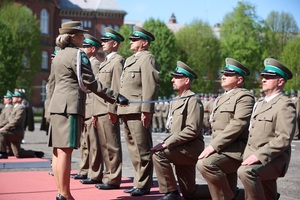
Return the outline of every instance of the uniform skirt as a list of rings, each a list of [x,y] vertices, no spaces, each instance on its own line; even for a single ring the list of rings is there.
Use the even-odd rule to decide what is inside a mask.
[[[84,121],[83,117],[81,115],[73,114],[51,114],[50,118],[49,137],[48,146],[50,147],[65,148],[78,148],[80,143],[80,136],[83,129]]]

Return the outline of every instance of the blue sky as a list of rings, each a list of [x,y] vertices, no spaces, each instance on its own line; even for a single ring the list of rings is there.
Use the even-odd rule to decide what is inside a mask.
[[[236,7],[238,0],[115,0],[121,8],[127,12],[127,15],[125,17],[125,21],[129,21],[142,22],[150,18],[159,19],[167,23],[172,13],[174,13],[176,17],[179,24],[187,24],[191,23],[194,19],[200,19],[207,22],[211,25],[213,25],[222,21],[224,16],[229,12],[232,12],[234,7]],[[271,11],[280,11],[288,12],[293,15],[296,21],[299,28],[300,28],[300,0],[246,0],[255,6],[256,6],[257,15],[264,20]]]

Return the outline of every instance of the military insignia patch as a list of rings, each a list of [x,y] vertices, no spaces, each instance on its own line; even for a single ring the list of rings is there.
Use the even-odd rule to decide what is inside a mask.
[[[88,65],[89,63],[89,59],[87,55],[83,52],[81,54],[81,63],[85,65]]]

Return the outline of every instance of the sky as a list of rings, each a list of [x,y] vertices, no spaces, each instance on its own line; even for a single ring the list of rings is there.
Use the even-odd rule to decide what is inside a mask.
[[[209,23],[212,26],[218,23],[222,22],[223,18],[227,13],[232,12],[234,7],[236,7],[239,0],[115,0],[122,10],[126,11],[125,21],[139,22],[143,22],[150,18],[159,19],[167,23],[172,13],[174,13],[179,24],[189,24],[195,20],[202,20]],[[265,19],[271,11],[276,11],[280,12],[283,11],[292,14],[297,23],[297,24],[300,29],[300,0],[245,0],[256,7],[256,13],[260,18]]]

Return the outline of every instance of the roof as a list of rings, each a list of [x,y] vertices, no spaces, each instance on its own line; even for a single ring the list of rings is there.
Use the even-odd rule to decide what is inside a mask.
[[[125,12],[125,11],[121,9],[119,5],[117,4],[115,0],[60,0],[60,5],[62,9],[66,9],[83,10],[95,10],[93,11],[102,10],[108,10],[119,11]]]

